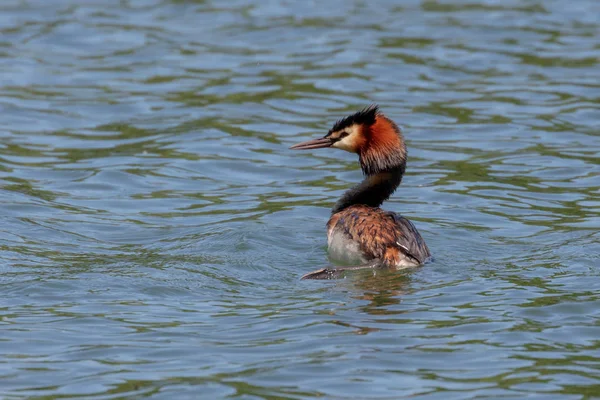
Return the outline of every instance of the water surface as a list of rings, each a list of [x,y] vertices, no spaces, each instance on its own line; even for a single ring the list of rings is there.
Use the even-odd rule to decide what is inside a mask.
[[[253,1],[14,1],[0,4],[0,396],[9,399],[117,398],[370,399],[600,399],[600,139],[598,128],[600,116],[600,3],[594,0],[558,1],[340,1],[319,2]],[[361,177],[354,155],[336,151],[291,152],[290,145],[325,133],[335,120],[374,102],[403,128],[409,147],[409,166],[402,186],[385,207],[411,218],[426,240],[437,261],[408,273],[360,273],[336,282],[299,281],[301,274],[327,265],[324,224],[337,197]]]

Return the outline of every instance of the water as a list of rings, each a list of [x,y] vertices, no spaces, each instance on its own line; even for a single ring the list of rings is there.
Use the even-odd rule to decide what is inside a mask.
[[[600,92],[600,3],[594,0],[558,1],[336,1],[322,2],[250,1],[12,1],[0,4],[0,205],[0,397],[8,399],[116,398],[365,399],[600,399],[600,137],[598,131]],[[413,272],[361,274],[336,282],[299,281],[301,274],[327,265],[324,226],[336,197],[361,178],[354,156],[338,151],[291,152],[289,145],[323,134],[337,119],[375,102],[403,127],[409,145],[409,166],[402,187],[384,208],[402,213],[416,224],[437,260]]]

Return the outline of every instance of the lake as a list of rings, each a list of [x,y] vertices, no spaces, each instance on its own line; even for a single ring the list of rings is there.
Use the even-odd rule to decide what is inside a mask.
[[[87,0],[10,0],[0,3],[0,397],[6,399],[222,399],[599,399],[600,393],[600,3],[595,0],[345,1]],[[412,219],[435,256],[434,262],[409,271],[357,272],[337,281],[300,281],[302,274],[328,266],[325,225],[337,197],[362,178],[356,155],[332,150],[291,151],[289,145],[325,134],[335,121],[373,103],[402,127],[409,150],[407,173],[398,191],[383,207]]]

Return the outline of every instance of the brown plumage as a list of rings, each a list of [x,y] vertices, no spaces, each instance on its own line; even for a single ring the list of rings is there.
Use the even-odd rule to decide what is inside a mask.
[[[423,260],[419,258],[423,251],[422,247],[426,247],[419,234],[419,240],[413,240],[416,229],[410,221],[392,212],[388,212],[381,209],[360,205],[354,205],[332,215],[327,224],[328,238],[336,229],[342,231],[353,241],[357,242],[361,251],[366,254],[372,259],[379,259],[384,266],[393,267],[400,263],[400,256],[404,254],[419,265]]]
[[[333,147],[358,154],[360,165],[365,177],[361,183],[344,193],[333,208],[331,217],[327,225],[329,253],[334,258],[348,260],[354,258],[360,265],[330,269],[323,269],[307,274],[303,278],[319,279],[336,277],[348,270],[383,267],[394,268],[414,267],[423,264],[431,257],[429,250],[416,228],[409,220],[395,213],[386,211],[379,208],[382,203],[389,198],[399,185],[405,172],[407,152],[403,137],[400,130],[394,122],[379,112],[378,106],[371,106],[337,122],[325,137],[297,144],[291,149],[309,149]]]

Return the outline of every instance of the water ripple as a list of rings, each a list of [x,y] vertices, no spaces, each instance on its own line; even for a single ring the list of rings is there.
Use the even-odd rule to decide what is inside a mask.
[[[9,1],[0,5],[0,193],[1,321],[0,394],[7,398],[137,397],[186,398],[310,398],[429,399],[516,398],[591,399],[598,395],[599,316],[600,137],[598,133],[598,3],[593,1],[421,1],[331,2],[324,8],[314,2],[198,1],[50,1]],[[358,274],[341,282],[300,282],[301,274],[327,264],[323,226],[338,195],[361,178],[353,155],[330,152],[293,153],[286,148],[298,141],[325,133],[333,121],[374,101],[403,128],[409,145],[409,167],[402,186],[385,207],[410,217],[425,237],[437,261],[409,273]]]

